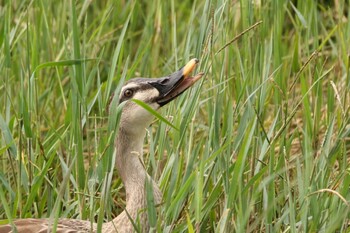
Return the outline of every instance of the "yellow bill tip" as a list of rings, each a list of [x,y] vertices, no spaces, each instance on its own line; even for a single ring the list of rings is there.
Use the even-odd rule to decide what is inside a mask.
[[[196,66],[199,62],[199,59],[195,58],[192,59],[184,66],[183,71],[183,75],[186,77],[194,70]]]

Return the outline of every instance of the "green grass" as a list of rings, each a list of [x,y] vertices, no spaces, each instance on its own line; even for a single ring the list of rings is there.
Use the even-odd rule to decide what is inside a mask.
[[[113,141],[115,121],[119,115],[114,111],[108,124],[107,103],[112,92],[119,89],[124,80],[137,76],[158,77],[171,73],[195,56],[201,60],[198,70],[206,72],[203,80],[173,103],[161,110],[161,114],[179,130],[175,130],[163,121],[156,122],[149,130],[145,148],[145,159],[148,172],[158,181],[164,194],[164,203],[157,208],[157,218],[152,217],[152,226],[158,232],[350,232],[350,227],[350,106],[350,3],[346,0],[324,1],[220,1],[109,1],[26,1],[4,0],[0,7],[0,201],[0,224],[18,218],[66,217],[91,220],[100,224],[119,214],[125,205],[125,193],[113,165],[113,155],[109,146]],[[254,28],[241,35],[243,31],[260,21]]]

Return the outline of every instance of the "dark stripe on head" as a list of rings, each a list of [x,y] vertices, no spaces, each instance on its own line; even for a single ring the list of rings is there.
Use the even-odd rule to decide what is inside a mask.
[[[119,103],[121,103],[129,99],[133,98],[133,97],[137,92],[144,91],[152,89],[154,89],[154,87],[147,83],[149,79],[141,78],[135,78],[137,79],[132,79],[128,81],[122,89],[122,92],[120,96]],[[124,94],[126,90],[131,90],[133,93],[133,95],[129,97],[124,95]],[[133,84],[135,85],[132,85]],[[129,86],[131,87],[128,87]]]

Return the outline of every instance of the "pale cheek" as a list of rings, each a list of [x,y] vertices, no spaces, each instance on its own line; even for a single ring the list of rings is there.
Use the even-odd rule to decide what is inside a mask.
[[[160,107],[161,106],[157,103],[154,103],[148,106],[152,107],[153,110],[157,111]]]
[[[134,131],[143,130],[149,126],[152,122],[154,119],[154,115],[152,114],[147,110],[131,101],[127,103],[124,107],[121,120],[121,124],[128,128],[130,130]],[[156,111],[158,110],[160,106],[156,103],[153,103],[149,105],[152,109]]]
[[[145,102],[150,102],[148,101],[154,97],[160,96],[159,95],[159,93],[157,89],[149,89],[145,91],[140,91],[136,93],[133,97],[135,99],[141,100]]]
[[[122,120],[122,124],[131,130],[143,129],[148,127],[154,118],[154,116],[146,110],[140,107],[134,107],[132,111],[124,112],[123,111]]]
[[[136,124],[136,122],[140,125],[144,125],[146,127],[150,124],[154,117],[151,113],[146,110],[142,108],[138,109],[136,114],[132,117],[135,119],[133,119]]]

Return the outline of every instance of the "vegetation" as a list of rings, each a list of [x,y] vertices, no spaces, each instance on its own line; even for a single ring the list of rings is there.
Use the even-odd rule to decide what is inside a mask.
[[[111,0],[93,1],[3,0],[0,9],[0,126],[1,130],[0,161],[0,225],[18,218],[70,217],[101,223],[119,214],[125,205],[124,189],[113,165],[113,152],[109,147],[113,142],[114,124],[108,124],[107,107],[111,93],[118,89],[124,81],[136,76],[157,77],[167,75],[179,68],[192,58],[197,57],[201,62],[197,70],[207,73],[200,83],[161,111],[162,115],[180,130],[176,130],[160,120],[150,128],[145,147],[145,160],[148,171],[159,183],[164,194],[164,203],[157,207],[157,218],[154,211],[149,211],[152,228],[159,232],[349,232],[350,202],[350,71],[349,67],[350,23],[349,19],[350,5],[347,0],[325,1],[302,0],[286,1],[225,1],[221,0],[191,1],[115,1]]]

